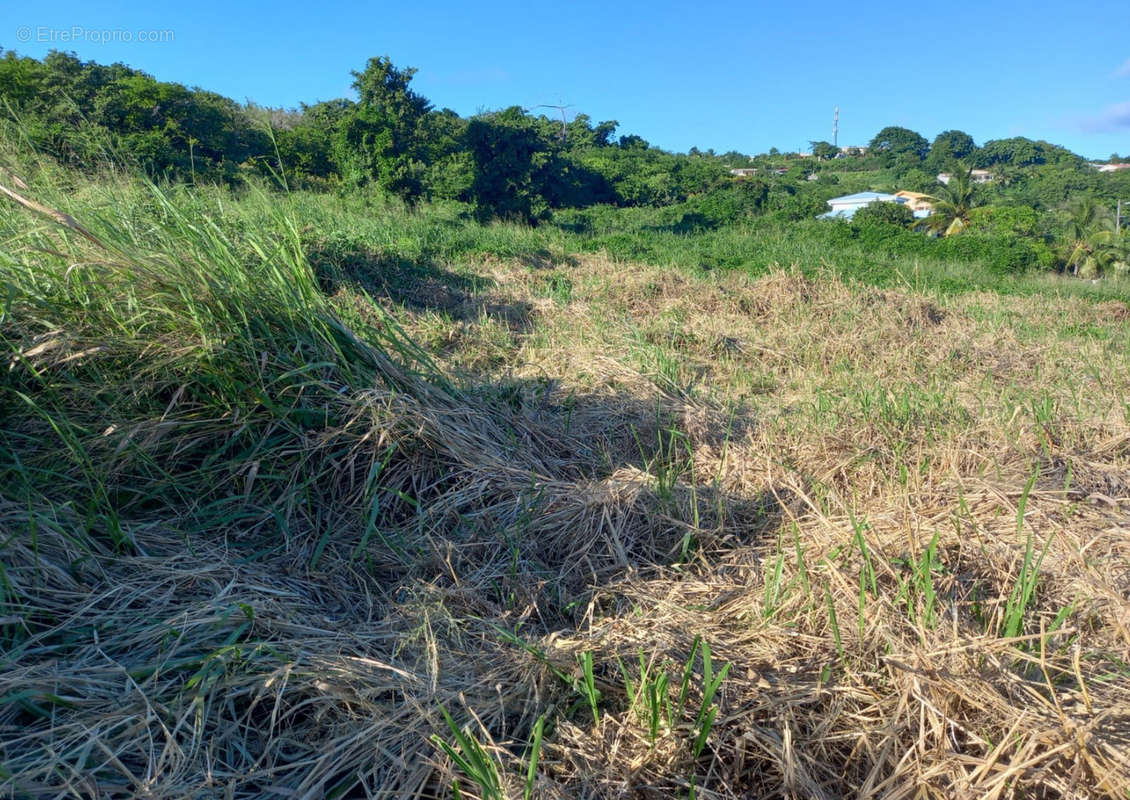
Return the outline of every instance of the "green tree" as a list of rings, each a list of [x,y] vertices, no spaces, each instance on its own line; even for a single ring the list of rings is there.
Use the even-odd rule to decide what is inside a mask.
[[[974,161],[980,167],[990,167],[1003,163],[1017,167],[1034,166],[1046,164],[1078,166],[1083,165],[1083,159],[1065,148],[1040,140],[1032,140],[1025,137],[1012,137],[1012,138],[988,141],[975,153]]]
[[[823,160],[833,158],[839,153],[839,148],[826,141],[811,141],[810,144],[812,152],[815,157]]]
[[[427,164],[425,180],[426,191],[429,197],[464,200],[468,200],[472,179],[472,160],[464,145],[468,121],[449,108],[438,111],[431,111],[422,122],[424,137],[423,160]]]
[[[1001,162],[992,166],[991,170],[994,188],[1001,189],[1007,189],[1020,181],[1023,176],[1022,168],[1013,165],[1009,163]]]
[[[937,184],[936,176],[929,174],[922,169],[918,168],[914,168],[906,172],[902,177],[900,184],[900,188],[904,188],[912,191],[923,193],[928,193],[932,192]]]
[[[914,223],[914,218],[912,210],[902,203],[883,201],[875,201],[856,211],[852,218],[852,223],[859,226],[894,225],[903,228]]]
[[[1096,202],[1094,198],[1086,196],[1074,199],[1061,207],[1063,226],[1067,239],[1066,265],[1079,277],[1090,278],[1100,273],[1107,266],[1121,259],[1123,243],[1115,233],[1113,217],[1108,209]]]
[[[340,121],[335,137],[335,157],[342,169],[344,177],[354,183],[374,181],[383,189],[412,203],[420,197],[424,188],[422,179],[424,168],[421,158],[424,146],[422,123],[431,108],[429,102],[410,88],[409,84],[416,70],[412,68],[397,69],[387,57],[370,58],[364,71],[352,73],[355,79],[353,85],[359,96],[358,101]]]
[[[472,161],[473,178],[469,193],[480,219],[497,218],[534,224],[545,216],[549,206],[542,194],[544,174],[551,157],[550,144],[543,136],[536,122],[519,107],[513,106],[502,111],[477,116],[468,123],[465,139]]]
[[[1010,206],[988,205],[971,209],[969,230],[975,233],[999,236],[1011,235],[1035,238],[1041,236],[1042,226],[1041,214],[1029,206]]]
[[[972,167],[959,165],[951,170],[951,177],[948,184],[939,183],[934,191],[934,200],[931,215],[920,221],[919,225],[931,233],[949,236],[965,230],[970,223],[970,212],[978,205],[975,186],[971,177]]]
[[[936,172],[941,170],[955,161],[963,161],[973,155],[977,148],[973,138],[968,134],[959,130],[947,130],[938,135],[932,143],[926,160],[927,168]]]
[[[922,161],[929,152],[930,142],[914,131],[898,126],[888,126],[879,131],[868,145],[868,154],[878,156],[886,166],[891,166],[897,163],[914,164]]]
[[[570,150],[593,147],[606,147],[611,145],[612,137],[619,123],[615,121],[604,121],[594,126],[591,123],[591,118],[585,114],[579,114],[566,125],[566,132],[565,143]]]
[[[619,148],[627,150],[647,150],[650,146],[648,142],[638,135],[632,134],[620,136],[618,142]]]
[[[354,103],[346,98],[302,106],[300,119],[297,124],[276,133],[276,141],[284,169],[289,172],[295,170],[307,175],[323,178],[341,174],[341,168],[334,156],[334,139],[341,122],[353,113]]]

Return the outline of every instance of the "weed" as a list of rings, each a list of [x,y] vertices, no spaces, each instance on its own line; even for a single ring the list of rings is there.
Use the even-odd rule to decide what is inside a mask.
[[[432,742],[444,752],[468,778],[478,786],[483,800],[506,800],[502,785],[497,762],[475,738],[461,729],[441,703],[440,708],[445,722],[455,741],[454,746],[436,734],[432,736]],[[452,790],[454,797],[461,797],[457,779],[453,783]]]

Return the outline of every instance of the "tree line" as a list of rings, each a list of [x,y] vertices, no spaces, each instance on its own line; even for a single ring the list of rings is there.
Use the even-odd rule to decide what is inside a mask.
[[[241,104],[213,92],[162,81],[123,64],[102,65],[62,52],[52,52],[41,61],[9,51],[0,58],[0,97],[33,145],[74,166],[89,169],[110,160],[130,159],[152,176],[179,180],[236,182],[252,175],[271,176],[290,186],[310,188],[356,187],[371,184],[412,204],[424,199],[455,199],[470,202],[481,215],[536,223],[554,209],[604,203],[618,205],[659,205],[675,203],[720,184],[728,177],[724,158],[676,155],[654,147],[638,135],[615,136],[617,121],[594,122],[584,113],[565,124],[515,106],[466,118],[449,109],[437,109],[410,86],[415,69],[396,67],[387,57],[371,58],[363,69],[352,74],[356,99],[342,98],[286,110]]]
[[[213,92],[164,81],[122,64],[104,65],[55,51],[39,61],[8,50],[0,58],[0,98],[19,135],[66,164],[83,170],[126,161],[158,179],[236,183],[264,177],[290,188],[346,191],[370,185],[409,204],[438,200],[464,201],[480,219],[501,218],[535,225],[560,211],[601,205],[678,208],[675,230],[692,233],[766,214],[785,220],[809,219],[825,211],[828,198],[865,189],[907,189],[934,195],[942,211],[924,227],[937,234],[961,234],[999,252],[1002,268],[1060,268],[1091,275],[1130,261],[1111,211],[1119,199],[1130,200],[1130,170],[1101,174],[1064,147],[1020,137],[978,143],[962,130],[947,130],[930,141],[911,129],[889,125],[872,137],[865,154],[845,155],[828,142],[812,142],[812,158],[772,150],[758,156],[697,150],[678,155],[653,146],[638,135],[618,135],[616,120],[595,122],[583,113],[566,123],[516,106],[466,117],[434,106],[411,86],[415,69],[397,67],[386,57],[373,58],[352,75],[355,99],[340,98],[288,110],[239,103]],[[903,209],[879,208],[861,216],[856,226],[913,225]],[[992,181],[978,186],[968,181],[970,169],[988,169]],[[756,167],[756,176],[734,179],[730,167]],[[936,177],[945,170],[957,177],[947,189]]]

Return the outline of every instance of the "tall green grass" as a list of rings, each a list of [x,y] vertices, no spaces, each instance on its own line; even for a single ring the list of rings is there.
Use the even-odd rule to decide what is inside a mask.
[[[865,284],[946,294],[985,290],[1017,295],[1036,294],[1130,300],[1130,283],[1112,277],[1095,283],[1041,271],[1009,273],[990,267],[987,254],[979,259],[974,241],[961,248],[942,247],[909,232],[888,236],[862,236],[848,224],[815,220],[791,221],[772,216],[750,217],[712,226],[684,228],[679,222],[689,211],[686,205],[658,208],[625,208],[603,207],[558,212],[554,219],[535,228],[501,222],[484,225],[474,220],[468,207],[449,201],[409,209],[394,201],[362,192],[340,195],[297,192],[288,201],[305,227],[307,237],[335,240],[342,246],[397,261],[443,264],[458,269],[461,262],[489,257],[526,260],[536,265],[566,264],[582,253],[604,254],[614,259],[696,271],[737,270],[759,276],[778,266],[796,265],[809,274],[830,273]]]
[[[0,285],[3,289],[0,347],[7,368],[0,371],[0,401],[6,422],[0,432],[0,482],[4,495],[29,507],[64,508],[81,520],[84,536],[117,550],[133,546],[121,518],[148,519],[176,507],[170,518],[188,529],[272,525],[285,535],[302,513],[295,502],[316,484],[337,481],[326,450],[294,446],[346,425],[355,410],[343,398],[362,390],[410,391],[425,372],[438,382],[424,355],[373,307],[365,320],[347,319],[329,303],[308,260],[297,209],[285,198],[254,190],[237,197],[219,189],[194,192],[111,176],[100,183],[74,187],[48,169],[23,168],[35,199],[78,216],[101,247],[10,203],[0,207]]]

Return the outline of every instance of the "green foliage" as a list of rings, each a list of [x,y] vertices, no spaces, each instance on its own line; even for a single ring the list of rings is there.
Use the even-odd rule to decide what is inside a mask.
[[[470,203],[478,220],[497,219],[528,225],[558,219],[578,235],[608,212],[580,213],[590,207],[650,207],[657,213],[637,227],[637,216],[620,230],[602,235],[610,248],[646,258],[664,249],[664,235],[711,234],[768,217],[775,223],[804,223],[824,211],[828,197],[855,191],[908,189],[937,195],[939,203],[925,228],[936,233],[967,232],[981,246],[914,241],[873,223],[898,223],[891,208],[864,213],[850,229],[853,248],[865,240],[894,252],[964,260],[991,269],[1065,269],[1087,276],[1130,269],[1124,240],[1101,226],[1072,227],[1066,205],[1086,201],[1107,209],[1130,196],[1130,172],[1100,173],[1062,147],[1021,137],[989,141],[981,148],[962,130],[946,130],[931,144],[912,130],[891,125],[875,134],[868,155],[829,160],[837,149],[824,140],[811,142],[817,159],[799,160],[773,151],[751,159],[741,153],[694,149],[687,155],[665,152],[632,133],[616,137],[616,121],[595,122],[583,113],[565,121],[512,108],[467,119],[448,109],[437,111],[411,85],[415,70],[395,67],[387,57],[369,59],[364,69],[353,74],[357,100],[338,99],[290,110],[241,105],[212,92],[163,81],[120,64],[106,66],[54,51],[38,61],[7,51],[0,60],[0,92],[19,121],[19,136],[66,165],[92,171],[121,164],[140,167],[151,177],[186,182],[244,184],[260,176],[285,189],[332,190],[343,196],[350,187],[365,187],[362,195],[387,208],[386,195],[415,204],[424,199]],[[940,188],[932,177],[956,159],[992,170],[994,181],[973,188],[959,180]],[[747,263],[753,256],[719,245],[727,234],[690,246],[704,266]],[[735,180],[727,172],[733,164],[752,164],[761,170],[756,180]],[[757,243],[751,252],[762,252],[776,245]],[[838,228],[820,236],[845,236]],[[805,180],[815,167],[818,180]]]
[[[533,224],[547,219],[551,208],[582,207],[596,203],[637,203],[657,200],[657,192],[621,190],[631,181],[646,181],[651,175],[646,171],[632,168],[639,163],[652,158],[652,152],[645,150],[623,151],[608,144],[615,123],[602,123],[592,129],[583,115],[568,125],[566,138],[562,141],[560,124],[545,117],[531,117],[516,105],[506,110],[477,116],[467,124],[464,141],[471,170],[471,181],[467,193],[480,219],[494,218]],[[661,175],[664,181],[679,182],[679,170],[667,170]]]
[[[646,727],[648,743],[654,748],[662,726],[672,733],[682,725],[686,710],[694,711],[693,706],[688,708],[696,662],[701,658],[701,699],[690,730],[692,755],[696,759],[701,755],[718,713],[717,695],[731,668],[730,662],[715,672],[711,649],[701,636],[695,636],[689,655],[678,674],[680,684],[672,686],[670,669],[678,666],[669,662],[655,664],[648,661],[642,648],[638,651],[638,671],[635,680],[622,660],[617,659],[631,709]]]
[[[898,165],[913,165],[921,162],[928,154],[931,144],[918,133],[903,127],[895,126],[888,126],[879,131],[868,145],[869,153],[878,156],[888,167]]]
[[[469,194],[481,219],[496,218],[533,224],[546,216],[549,207],[542,193],[548,165],[552,157],[550,143],[542,137],[535,122],[515,105],[503,111],[479,116],[471,120],[466,130],[466,144],[472,160],[473,179]]]
[[[1049,537],[1039,552],[1035,552],[1033,533],[1029,527],[1025,543],[1024,555],[1020,567],[1020,571],[1005,606],[1001,628],[996,634],[1002,637],[1009,638],[1020,636],[1024,631],[1024,621],[1032,601],[1039,580],[1040,568],[1054,537]],[[1024,530],[1024,516],[1029,495],[1035,483],[1036,477],[1034,474],[1028,481],[1018,502],[1017,519],[1017,532],[1020,536]]]
[[[905,604],[908,616],[914,622],[920,622],[929,628],[934,628],[937,621],[938,594],[935,585],[935,575],[944,572],[944,566],[937,554],[939,535],[936,531],[930,542],[917,559],[905,558],[900,565],[909,569],[910,575],[906,580],[899,575],[899,591],[894,602]]]
[[[473,178],[473,164],[471,156],[464,146],[468,122],[450,109],[429,113],[422,121],[423,151],[422,155],[425,165],[424,181],[428,195],[432,198],[455,200],[468,200]]]
[[[531,800],[537,772],[543,738],[544,728],[546,719],[544,715],[536,721],[533,731],[533,738],[530,745],[529,760],[525,783],[523,789],[523,800]]]
[[[145,73],[117,64],[109,67],[79,60],[73,55],[53,51],[41,62],[8,51],[0,61],[0,94],[11,104],[14,111],[29,122],[25,129],[34,145],[69,163],[89,168],[99,166],[110,157],[133,159],[151,174],[170,174],[187,178],[234,180],[246,160],[269,153],[269,140],[244,110],[232,101],[211,92],[158,81]]]
[[[622,150],[646,150],[650,148],[650,144],[640,136],[633,134],[619,136],[618,145]]]
[[[767,200],[763,207],[779,220],[797,221],[810,219],[827,210],[826,200],[837,193],[826,186],[814,188],[806,182],[778,180],[771,186]]]
[[[949,183],[939,183],[934,192],[935,199],[931,215],[920,222],[921,227],[928,232],[944,236],[949,236],[961,232],[967,228],[971,211],[979,202],[978,193],[971,177],[972,167],[958,166],[951,175]]]
[[[412,203],[424,194],[423,182],[425,146],[423,121],[431,108],[427,100],[413,91],[409,85],[415,69],[397,69],[387,57],[371,58],[363,72],[354,72],[353,86],[360,98],[339,121],[333,140],[335,156],[344,179],[359,184],[372,180],[382,189]]]
[[[370,59],[363,71],[353,73],[358,100],[337,99],[292,111],[241,105],[213,93],[159,80],[121,65],[106,67],[56,52],[39,61],[7,52],[0,60],[0,89],[35,147],[88,170],[116,160],[136,162],[151,174],[196,181],[240,181],[254,174],[281,179],[288,188],[370,184],[412,203],[424,197],[473,201],[488,215],[532,221],[544,218],[547,209],[604,202],[624,205],[677,203],[720,182],[726,171],[717,159],[691,159],[651,148],[641,137],[628,135],[613,143],[616,121],[593,122],[582,113],[567,124],[563,142],[559,121],[505,110],[489,129],[469,131],[472,122],[449,110],[433,111],[428,101],[410,88],[415,69],[399,69],[386,57]],[[511,158],[493,186],[481,158],[493,146]]]
[[[1041,140],[1036,141],[1023,137],[987,141],[974,155],[974,161],[978,167],[989,167],[999,164],[1006,164],[1021,167],[1047,164],[1066,165],[1079,165],[1083,159],[1063,148]]]
[[[1063,205],[1057,211],[1060,226],[1065,238],[1063,245],[1065,265],[1080,277],[1093,278],[1108,270],[1125,275],[1130,269],[1130,235],[1116,231],[1114,216],[1108,208],[1096,202],[1094,198],[1083,196]]]
[[[440,709],[446,724],[455,741],[454,746],[437,735],[432,736],[432,743],[446,753],[461,771],[479,787],[480,795],[484,800],[505,800],[506,796],[504,792],[497,762],[477,740],[474,736],[462,730],[441,704]],[[457,781],[453,786],[453,794],[457,797],[461,796]]]
[[[593,654],[589,650],[578,655],[578,660],[582,673],[581,678],[575,683],[575,687],[586,701],[593,718],[594,724],[599,724],[599,710],[598,706],[601,694],[595,685]]]
[[[567,124],[565,141],[570,148],[575,150],[593,147],[612,147],[612,137],[619,123],[615,121],[603,121],[595,126],[591,125],[591,118],[587,115],[582,113],[577,115],[572,121]]]
[[[346,100],[336,100],[303,107],[297,118],[275,131],[275,143],[282,174],[289,179],[313,178],[326,180],[340,175],[339,162],[334,151],[335,134],[344,120],[353,113],[355,104]],[[273,124],[268,111],[265,123],[273,128]]]
[[[982,239],[1011,243],[1014,250],[1028,254],[1022,269],[1030,268],[1053,269],[1058,260],[1051,244],[1052,236],[1049,230],[1050,222],[1046,215],[1026,206],[983,206],[970,209],[968,219],[967,232]]]
[[[946,169],[954,162],[968,159],[976,153],[977,147],[972,137],[963,131],[955,130],[947,130],[938,135],[931,145],[926,161],[927,169],[937,172]]]
[[[694,726],[696,733],[696,737],[693,752],[695,759],[700,756],[717,714],[718,708],[714,703],[715,696],[728,674],[732,665],[728,663],[724,665],[722,669],[715,673],[710,648],[707,642],[699,640],[701,644],[702,674],[703,679],[702,698]]]
[[[901,227],[913,224],[914,220],[913,212],[905,204],[892,202],[876,201],[857,211],[852,218],[853,223],[860,226],[879,225],[893,225]]]
[[[929,173],[920,168],[912,168],[903,175],[900,184],[900,188],[912,191],[929,194],[933,193],[938,185],[936,173],[932,172]]]
[[[736,181],[697,196],[685,204],[689,210],[685,213],[679,224],[680,229],[687,231],[719,227],[760,213],[764,210],[769,198],[769,186],[760,179]]]
[[[820,159],[827,159],[834,158],[839,152],[839,148],[826,141],[811,141],[810,144],[813,156]]]
[[[669,691],[670,673],[661,666],[657,668],[649,664],[641,647],[638,653],[638,677],[634,681],[622,660],[618,659],[618,664],[625,686],[631,709],[641,717],[647,726],[649,744],[654,747],[660,728],[660,723],[664,721],[670,729],[674,727],[676,720],[675,708]],[[689,683],[690,675],[688,671],[685,675],[684,690]],[[693,653],[689,667],[693,669]]]
[[[1041,234],[1042,217],[1034,208],[1023,206],[1003,206],[990,205],[970,209],[968,231],[989,235],[1006,235],[1011,234],[1020,236],[1037,237]]]

